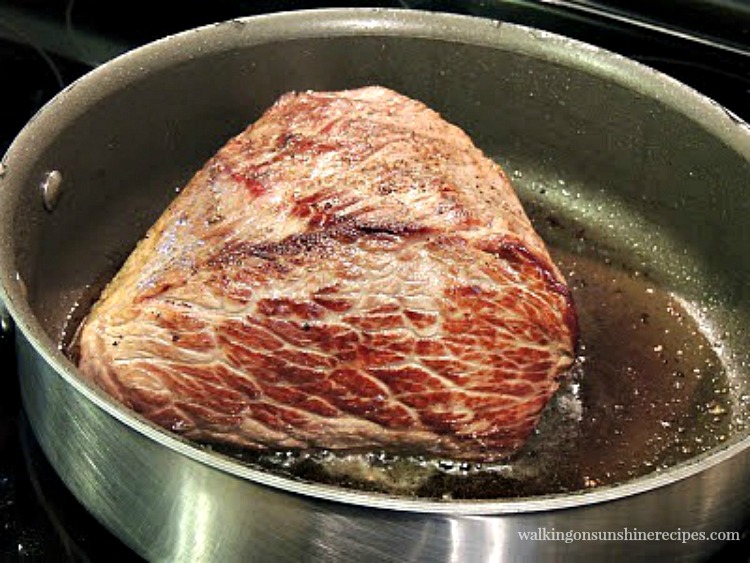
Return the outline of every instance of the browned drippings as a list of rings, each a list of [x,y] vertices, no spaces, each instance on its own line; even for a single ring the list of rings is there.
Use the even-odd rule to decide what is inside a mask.
[[[709,340],[675,297],[657,287],[646,275],[613,266],[593,252],[580,255],[552,248],[554,259],[567,278],[578,310],[581,333],[580,355],[569,380],[549,403],[535,434],[520,453],[506,463],[485,465],[380,453],[339,454],[326,451],[262,453],[232,450],[219,446],[205,446],[255,467],[297,479],[374,492],[438,499],[482,499],[520,497],[568,492],[620,482],[666,468],[714,447],[730,435],[731,406],[726,373]],[[90,290],[81,298],[81,306],[70,314],[71,321],[65,332],[65,349],[74,354],[76,344],[69,341],[98,291]]]
[[[680,304],[676,297],[663,291],[642,274],[623,271],[595,258],[557,252],[557,261],[567,276],[577,304],[582,330],[582,343],[580,357],[580,397],[583,408],[578,440],[571,459],[576,465],[571,482],[563,484],[567,490],[619,482],[679,463],[718,444],[728,436],[731,410],[726,373],[713,347],[696,322]]]

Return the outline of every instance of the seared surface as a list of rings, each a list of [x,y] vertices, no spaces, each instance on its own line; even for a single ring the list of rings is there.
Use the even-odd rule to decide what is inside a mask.
[[[95,305],[80,334],[80,371],[117,399],[156,423],[193,439],[224,442],[255,448],[385,449],[471,460],[499,460],[522,445],[573,359],[576,323],[569,292],[501,169],[476,149],[467,135],[424,105],[381,87],[347,91],[285,94],[262,118],[228,143],[195,176],[148,233]]]

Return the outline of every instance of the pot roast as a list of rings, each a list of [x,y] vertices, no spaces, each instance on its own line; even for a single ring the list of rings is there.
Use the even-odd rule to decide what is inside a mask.
[[[191,439],[258,449],[322,449],[401,452],[485,462],[504,458],[518,449],[532,432],[541,413],[573,362],[577,328],[574,306],[565,281],[528,219],[505,173],[473,144],[467,134],[421,103],[379,86],[346,91],[289,93],[281,97],[259,120],[232,139],[195,175],[141,241],[91,311],[80,330],[80,371],[119,401],[155,423]]]

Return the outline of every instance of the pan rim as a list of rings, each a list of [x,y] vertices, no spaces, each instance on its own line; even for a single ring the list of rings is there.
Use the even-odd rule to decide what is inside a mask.
[[[33,155],[19,148],[51,114],[59,111],[74,116],[92,96],[106,96],[147,66],[152,73],[160,70],[147,65],[156,57],[163,66],[186,58],[186,46],[212,42],[212,49],[223,50],[239,44],[245,46],[277,41],[323,37],[364,36],[382,37],[401,36],[461,43],[515,51],[564,64],[573,64],[657,99],[699,123],[750,162],[750,127],[742,120],[706,96],[660,72],[607,50],[556,34],[520,25],[470,16],[398,9],[344,8],[284,12],[215,23],[166,37],[123,54],[93,70],[61,92],[33,117],[11,145],[2,162],[31,162]],[[462,515],[499,515],[558,510],[607,502],[665,487],[702,472],[750,448],[750,434],[740,435],[725,444],[659,473],[653,473],[615,485],[570,493],[496,500],[439,501],[394,497],[296,481],[257,470],[209,452],[142,419],[80,378],[71,362],[59,351],[25,301],[21,287],[14,278],[12,252],[6,237],[0,235],[0,296],[15,321],[17,331],[55,373],[96,406],[133,430],[180,455],[228,474],[292,494],[353,505],[422,513]],[[12,212],[3,197],[0,203],[0,219]],[[0,177],[0,188],[14,173],[8,169]],[[95,87],[103,78],[106,88]]]

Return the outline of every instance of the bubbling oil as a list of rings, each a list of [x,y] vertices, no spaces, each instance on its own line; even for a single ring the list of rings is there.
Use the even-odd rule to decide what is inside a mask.
[[[566,277],[577,307],[581,336],[580,353],[567,379],[549,402],[532,437],[518,453],[501,463],[484,464],[441,460],[382,452],[340,453],[329,451],[294,451],[254,452],[207,444],[200,446],[256,468],[295,479],[371,492],[432,499],[500,499],[564,493],[619,483],[673,466],[721,444],[731,433],[732,404],[727,374],[713,346],[696,321],[681,304],[679,297],[663,290],[642,273],[613,265],[593,252],[576,253],[551,246],[552,257]],[[97,284],[85,291],[64,332],[61,345],[76,360],[75,332],[104,284]]]

